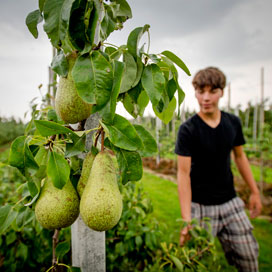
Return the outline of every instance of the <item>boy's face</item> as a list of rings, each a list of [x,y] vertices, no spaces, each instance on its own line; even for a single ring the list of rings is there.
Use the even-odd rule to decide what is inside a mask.
[[[218,110],[218,106],[219,100],[223,95],[223,90],[218,88],[216,89],[212,89],[211,86],[205,86],[204,88],[195,90],[195,96],[197,99],[200,107],[200,111],[205,114],[211,114]]]

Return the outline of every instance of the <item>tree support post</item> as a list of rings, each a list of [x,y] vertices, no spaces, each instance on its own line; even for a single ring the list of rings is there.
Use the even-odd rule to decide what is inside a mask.
[[[106,272],[106,257],[105,236],[105,232],[98,232],[94,231],[87,227],[80,216],[71,227],[72,233],[72,265],[76,267],[80,267],[82,272]],[[85,126],[86,130],[93,128],[98,127],[99,123],[97,114],[92,114],[87,120]],[[92,142],[92,137],[94,132],[90,132],[87,136],[87,149],[90,149]]]

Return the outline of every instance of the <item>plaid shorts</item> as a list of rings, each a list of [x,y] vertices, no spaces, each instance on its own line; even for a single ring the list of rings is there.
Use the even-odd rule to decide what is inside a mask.
[[[258,244],[252,233],[253,226],[252,225],[244,210],[244,202],[238,196],[225,203],[220,205],[203,205],[192,202],[191,209],[191,217],[199,220],[202,227],[207,227],[202,219],[206,217],[210,218],[210,223],[212,227],[212,231],[213,235],[218,237],[224,251],[229,264],[233,265],[237,268],[239,272],[258,272],[258,257],[259,249]]]

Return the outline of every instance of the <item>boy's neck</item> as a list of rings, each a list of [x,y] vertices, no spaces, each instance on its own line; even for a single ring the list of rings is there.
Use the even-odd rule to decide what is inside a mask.
[[[200,111],[197,113],[201,119],[205,122],[210,126],[212,127],[216,127],[220,122],[221,118],[221,111],[218,109],[213,112],[211,113],[204,113],[201,111]]]

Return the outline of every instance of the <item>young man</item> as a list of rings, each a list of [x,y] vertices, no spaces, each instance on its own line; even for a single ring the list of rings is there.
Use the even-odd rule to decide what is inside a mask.
[[[259,192],[251,172],[250,167],[242,146],[245,142],[239,118],[231,114],[219,110],[218,105],[220,99],[223,95],[223,90],[226,84],[225,75],[218,69],[214,67],[209,67],[198,72],[192,82],[195,89],[195,95],[200,107],[200,111],[180,126],[176,144],[175,152],[178,156],[178,188],[182,219],[189,222],[195,217],[201,222],[202,218],[209,217],[212,227],[213,235],[218,237],[229,263],[237,267],[238,271],[249,272],[258,272],[258,245],[252,233],[253,228],[244,210],[244,203],[236,194],[233,182],[233,177],[230,166],[230,154],[233,150],[235,162],[239,171],[252,192],[249,200],[250,216],[253,218],[260,214],[262,206]],[[188,226],[181,230],[180,241],[181,246],[189,239]]]

